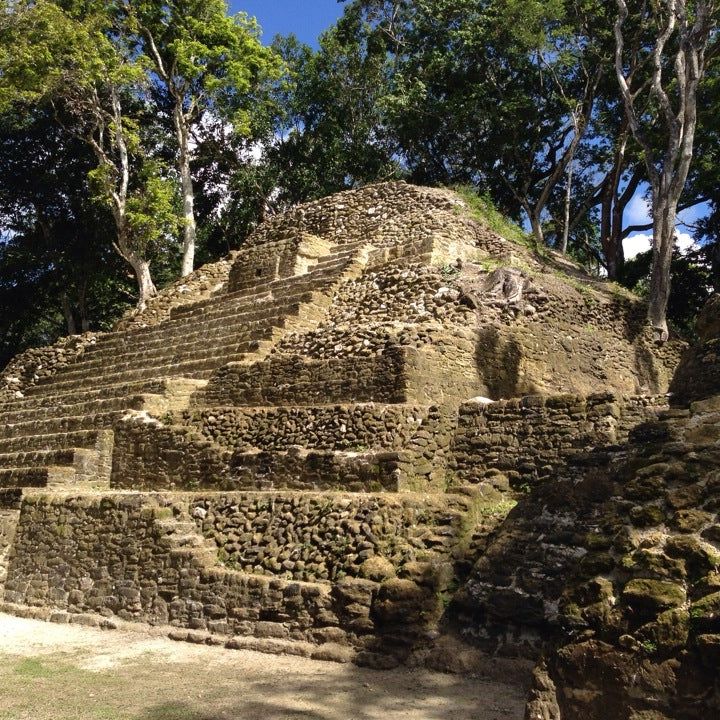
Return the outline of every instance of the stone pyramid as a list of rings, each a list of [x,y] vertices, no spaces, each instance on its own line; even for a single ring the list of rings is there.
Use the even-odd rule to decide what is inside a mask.
[[[0,418],[0,596],[5,610],[50,619],[112,625],[124,620],[170,626],[176,638],[382,665],[427,656],[448,621],[453,595],[483,552],[490,534],[526,489],[547,479],[573,452],[623,441],[633,424],[659,413],[680,348],[671,343],[659,349],[643,335],[643,307],[633,296],[584,274],[558,255],[540,255],[493,232],[453,192],[385,182],[299,207],[264,223],[238,252],[166,289],[144,311],[124,317],[115,331],[20,355],[4,372]]]

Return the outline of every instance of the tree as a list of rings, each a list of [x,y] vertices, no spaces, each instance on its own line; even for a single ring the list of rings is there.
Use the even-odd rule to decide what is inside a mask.
[[[669,323],[686,338],[693,339],[697,317],[712,293],[712,270],[711,263],[704,248],[700,247],[683,253],[674,247],[671,263],[673,282],[668,302],[667,313]],[[623,284],[643,297],[647,297],[649,292],[651,271],[654,251],[650,250],[636,256],[627,262],[620,279]]]
[[[88,172],[95,166],[95,159],[87,144],[63,132],[47,108],[20,117],[0,118],[0,236],[0,366],[18,351],[34,344],[48,344],[64,334],[107,329],[132,298],[132,283],[123,271],[122,261],[112,248],[113,222],[109,210],[92,201],[88,188]]]
[[[634,17],[645,27],[654,31],[652,43],[626,57],[624,27],[630,14],[626,0],[617,0],[618,13],[614,28],[616,42],[615,69],[629,125],[635,139],[640,144],[652,192],[653,258],[648,301],[648,320],[662,341],[668,338],[667,313],[678,204],[685,187],[692,160],[697,120],[698,91],[706,68],[706,49],[717,28],[717,5],[715,0],[698,0],[689,7],[686,0],[666,0],[641,6]],[[662,126],[664,142],[663,154],[657,153],[647,134],[658,125]],[[643,64],[649,64],[651,77],[645,82],[641,72]],[[669,70],[672,80],[663,77]]]
[[[317,198],[364,183],[398,177],[400,173],[392,144],[383,125],[382,103],[387,91],[390,69],[388,39],[379,29],[368,24],[361,8],[353,3],[335,26],[321,36],[319,50],[315,52],[292,36],[276,39],[274,45],[285,62],[286,75],[275,89],[276,116],[273,137],[268,144],[266,159],[275,168],[278,190],[276,202],[281,206]]]
[[[235,132],[242,136],[250,135],[253,122],[252,116],[265,80],[279,72],[279,61],[272,51],[262,45],[258,38],[259,31],[255,21],[242,14],[229,17],[226,0],[124,0],[123,5],[131,24],[137,31],[141,47],[153,63],[155,79],[168,99],[178,148],[177,167],[181,182],[183,231],[184,237],[181,275],[185,276],[193,271],[197,230],[195,211],[195,197],[191,167],[192,144],[208,119],[220,119],[232,125]]]
[[[157,245],[165,240],[177,226],[173,184],[167,177],[162,163],[152,155],[143,142],[143,127],[145,71],[112,7],[102,3],[66,3],[66,10],[58,3],[40,0],[18,2],[10,9],[7,22],[3,24],[0,48],[0,112],[17,113],[23,109],[46,105],[52,108],[57,121],[68,133],[86,143],[95,155],[96,166],[89,175],[94,196],[111,210],[116,232],[113,244],[120,256],[129,263],[135,274],[138,287],[138,306],[142,308],[156,291],[150,271],[150,256]],[[127,111],[131,106],[135,115]]]

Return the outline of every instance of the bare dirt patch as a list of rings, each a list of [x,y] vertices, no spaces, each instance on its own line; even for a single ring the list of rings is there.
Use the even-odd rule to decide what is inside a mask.
[[[102,631],[74,626],[52,624],[0,615],[0,720],[390,720],[519,720],[523,717],[524,689],[513,685],[416,670],[372,671],[354,666],[172,642],[168,639],[121,631]]]

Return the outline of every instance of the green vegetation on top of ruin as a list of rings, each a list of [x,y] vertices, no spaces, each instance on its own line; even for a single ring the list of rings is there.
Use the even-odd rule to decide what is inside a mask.
[[[488,193],[479,194],[473,187],[466,185],[458,185],[450,187],[465,203],[471,216],[507,240],[520,244],[531,250],[536,251],[532,238],[516,223],[509,219],[498,210]]]

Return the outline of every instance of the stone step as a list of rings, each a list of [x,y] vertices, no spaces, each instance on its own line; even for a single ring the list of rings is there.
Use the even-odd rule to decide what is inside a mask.
[[[56,381],[91,377],[100,370],[104,374],[115,374],[140,368],[172,365],[206,358],[211,349],[214,355],[241,356],[256,351],[259,341],[270,335],[271,330],[265,330],[256,340],[242,341],[232,336],[228,342],[216,342],[206,339],[203,344],[197,343],[187,349],[180,346],[159,347],[152,351],[137,351],[112,357],[95,358],[76,364],[54,377]]]
[[[303,282],[322,280],[331,282],[335,281],[350,264],[357,253],[357,246],[344,252],[327,256],[316,265],[310,268],[307,273],[288,277],[275,279],[262,285],[262,291],[280,292],[292,282],[305,281]],[[242,296],[257,291],[258,285],[258,278],[249,278],[242,281],[236,279],[232,280],[233,291],[227,295],[233,297]],[[359,246],[365,244],[360,242]]]
[[[48,478],[51,471],[48,467],[8,467],[4,468],[0,468],[0,489],[21,488],[39,488],[47,486],[48,482]]]
[[[68,448],[88,448],[93,447],[98,437],[98,430],[81,430],[64,433],[26,435],[0,439],[0,455],[10,453],[38,450],[50,450]]]
[[[93,349],[84,355],[82,359],[114,358],[119,354],[127,354],[131,355],[160,348],[176,347],[181,348],[204,342],[226,339],[233,337],[240,341],[253,339],[256,334],[277,323],[287,316],[297,312],[300,302],[294,302],[281,308],[273,308],[266,312],[257,312],[253,318],[242,319],[232,315],[209,324],[199,322],[188,323],[186,327],[168,328],[165,323],[155,326],[153,332],[120,339],[113,336],[106,342],[96,344]]]
[[[49,435],[106,428],[111,428],[115,421],[124,415],[125,409],[107,412],[33,420],[16,423],[4,423],[4,416],[0,415],[0,441],[11,438],[17,438],[38,435]]]
[[[206,330],[226,325],[228,321],[247,322],[269,315],[283,313],[287,306],[306,301],[313,291],[327,284],[325,279],[311,278],[295,282],[287,287],[277,298],[264,292],[259,294],[257,298],[249,301],[242,297],[237,303],[235,299],[236,293],[219,296],[194,305],[177,307],[170,319],[156,325],[117,332],[105,337],[90,352],[96,352],[107,344],[124,344],[131,338],[135,342],[159,336],[166,337],[173,334],[181,335],[197,328],[196,319],[202,319]]]
[[[25,468],[53,466],[64,466],[73,465],[75,458],[75,450],[71,448],[59,448],[61,449],[41,450],[35,450],[23,452],[0,453],[0,468]]]
[[[304,287],[311,290],[321,290],[337,282],[345,269],[350,265],[350,261],[342,261],[304,274],[276,280],[262,286],[262,291],[269,291],[274,295],[282,295],[288,287]],[[252,278],[247,280],[234,283],[232,292],[228,296],[233,297],[257,290],[258,284],[256,279]]]
[[[113,398],[85,401],[81,400],[75,403],[50,403],[40,406],[32,406],[22,409],[0,412],[0,424],[5,427],[0,427],[0,437],[4,431],[9,431],[8,436],[13,436],[12,427],[35,423],[51,423],[55,421],[67,421],[69,430],[72,421],[89,417],[121,414],[127,410],[138,409],[142,407],[144,399],[141,395],[128,397],[124,396]]]
[[[143,342],[133,343],[123,346],[104,348],[101,353],[88,356],[85,362],[95,364],[113,362],[133,361],[146,356],[150,358],[177,355],[185,355],[190,356],[199,352],[204,347],[220,346],[224,345],[248,343],[264,339],[271,328],[278,324],[282,324],[287,316],[281,315],[251,326],[243,325],[239,329],[230,324],[220,329],[196,336],[188,336],[177,338],[168,338],[158,337],[149,342]]]
[[[392,404],[407,402],[407,358],[403,348],[390,347],[380,356],[355,356],[321,359],[275,355],[254,363],[244,364],[235,363],[220,367],[211,377],[205,392],[205,405],[210,406],[240,406],[255,407],[278,406],[311,406],[330,403],[373,402]]]
[[[35,407],[52,407],[52,405],[72,405],[97,401],[125,399],[147,393],[162,394],[174,378],[160,376],[146,379],[104,385],[100,386],[92,384],[80,387],[69,388],[55,387],[51,385],[38,385],[27,389],[25,398],[13,402],[12,406],[3,406],[12,411],[19,409],[25,410]]]
[[[232,308],[236,311],[263,305],[269,302],[282,302],[283,298],[287,298],[312,289],[324,278],[312,273],[294,276],[273,281],[259,286],[257,281],[253,280],[252,284],[246,289],[225,293],[212,298],[178,306],[171,310],[171,320],[180,319],[192,316],[211,316],[217,312],[223,312],[224,308]]]
[[[240,293],[234,293],[219,297],[211,301],[189,306],[181,306],[175,309],[171,316],[171,320],[164,323],[173,327],[172,322],[185,322],[200,320],[207,323],[211,323],[236,317],[250,319],[255,315],[264,311],[280,310],[292,303],[301,302],[311,293],[327,284],[324,280],[316,278],[296,281],[281,289],[266,290],[250,296]]]
[[[97,372],[89,371],[85,374],[66,380],[60,375],[52,379],[46,384],[34,386],[33,394],[41,393],[45,390],[54,395],[80,390],[88,384],[92,384],[97,388],[108,386],[128,385],[135,382],[150,381],[157,378],[182,377],[197,379],[208,379],[214,370],[230,362],[241,360],[244,355],[227,353],[220,355],[209,355],[200,360],[193,360],[180,363],[122,371],[113,373]]]

